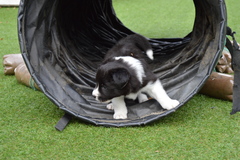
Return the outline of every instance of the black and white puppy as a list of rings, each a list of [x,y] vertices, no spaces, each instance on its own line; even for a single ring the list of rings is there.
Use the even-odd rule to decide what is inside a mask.
[[[180,103],[176,100],[172,100],[167,94],[162,86],[160,81],[153,73],[149,68],[147,63],[145,59],[146,55],[153,60],[153,52],[149,43],[146,38],[138,34],[134,34],[126,37],[122,39],[114,46],[109,50],[105,56],[104,60],[100,67],[98,68],[96,76],[96,86],[92,93],[96,100],[103,102],[112,102],[106,106],[109,109],[114,109],[113,119],[127,119],[127,108],[125,103],[124,98],[133,99],[134,101],[137,97],[140,103],[148,100],[147,94],[151,97],[155,99],[160,103],[163,108],[169,110],[176,107]]]

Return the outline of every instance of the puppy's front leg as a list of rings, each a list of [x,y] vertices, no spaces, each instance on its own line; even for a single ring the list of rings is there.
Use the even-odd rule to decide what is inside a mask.
[[[163,108],[169,110],[174,108],[179,105],[179,101],[171,99],[167,94],[162,85],[160,81],[161,80],[158,80],[154,82],[155,83],[150,84],[149,89],[148,88],[147,92],[151,97],[155,99],[160,103]]]
[[[127,108],[124,100],[124,96],[120,96],[120,97],[113,98],[112,101],[112,106],[114,110],[114,113],[113,118],[116,119],[126,119],[127,117]]]

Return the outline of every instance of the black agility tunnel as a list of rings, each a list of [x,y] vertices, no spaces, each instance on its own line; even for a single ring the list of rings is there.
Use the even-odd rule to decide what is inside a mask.
[[[171,97],[180,101],[180,105],[171,111],[163,110],[159,104],[153,99],[143,103],[139,104],[133,101],[127,101],[128,109],[128,119],[124,120],[113,120],[113,111],[106,109],[106,105],[98,102],[90,95],[95,85],[95,72],[102,60],[106,51],[110,48],[121,38],[134,32],[124,26],[116,16],[111,0],[22,0],[19,7],[18,24],[19,39],[22,54],[29,70],[33,78],[46,96],[68,115],[77,117],[83,120],[97,125],[112,126],[133,126],[146,124],[169,114],[173,112],[182,106],[196,94],[200,89],[213,70],[220,56],[225,43],[227,18],[226,17],[226,8],[224,0],[193,0],[196,12],[194,25],[191,33],[182,38],[169,38],[149,39],[154,51],[155,61],[149,62],[155,74],[160,78],[162,83],[170,96]],[[63,129],[70,117],[66,116],[60,122],[59,130]]]

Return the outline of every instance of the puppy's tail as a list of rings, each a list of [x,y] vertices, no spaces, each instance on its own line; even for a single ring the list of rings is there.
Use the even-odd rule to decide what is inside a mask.
[[[154,59],[153,55],[153,51],[151,46],[148,40],[146,40],[148,39],[138,34],[135,34],[136,42],[136,46],[140,49],[145,52],[149,59],[150,58],[152,60]]]
[[[146,52],[147,56],[152,60],[154,59],[153,54],[153,50],[152,49],[148,49]]]

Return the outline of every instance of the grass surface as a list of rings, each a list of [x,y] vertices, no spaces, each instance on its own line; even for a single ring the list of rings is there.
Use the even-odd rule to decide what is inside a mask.
[[[58,132],[53,128],[63,114],[64,113],[49,101],[41,92],[35,91],[22,85],[18,84],[14,76],[3,76],[3,67],[0,67],[0,155],[0,159],[91,159],[167,159],[226,159],[237,160],[240,156],[240,118],[239,113],[230,116],[232,103],[207,97],[202,95],[197,95],[181,108],[172,114],[144,127],[134,127],[114,128],[100,127],[85,123],[75,118],[63,132]],[[153,0],[149,1],[145,0],[115,0],[114,3],[118,16],[124,23],[127,26],[133,30],[149,37],[181,37],[187,34],[191,30],[194,17],[194,9],[192,3],[186,0],[175,0],[173,5],[169,4],[169,1],[159,0]],[[17,33],[17,8],[0,8],[0,57],[6,54],[15,53],[19,53],[19,49]],[[228,22],[231,27],[240,34],[240,29],[237,23],[240,13],[238,6],[234,0],[228,0]],[[171,22],[167,17],[171,16]],[[160,7],[155,4],[161,3]],[[183,13],[186,17],[182,18]],[[150,12],[154,10],[153,15]]]

